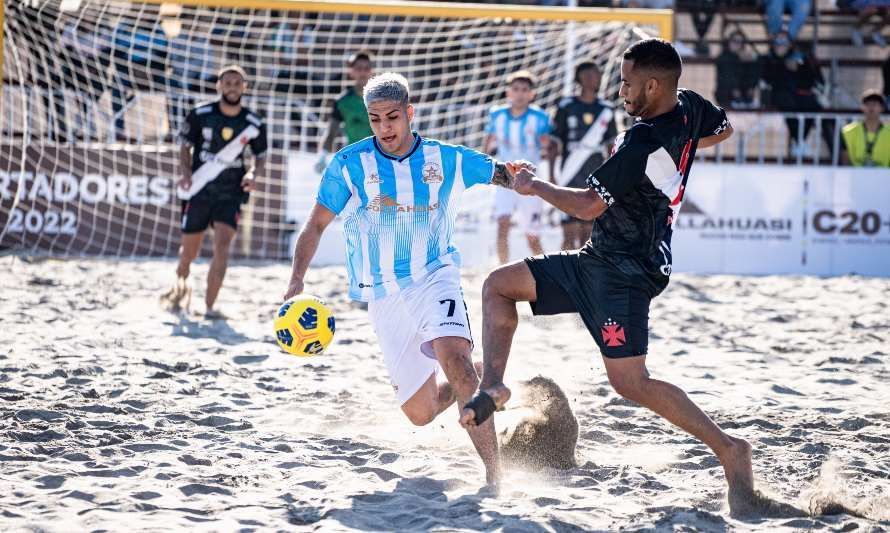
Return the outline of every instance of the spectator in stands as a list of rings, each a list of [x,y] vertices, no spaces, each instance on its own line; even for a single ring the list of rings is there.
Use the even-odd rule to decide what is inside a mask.
[[[772,41],[769,53],[760,59],[760,67],[761,79],[771,86],[771,106],[783,112],[817,112],[822,110],[822,106],[816,96],[816,86],[825,84],[820,69],[811,56],[793,46],[787,32],[780,31]],[[791,150],[792,155],[808,156],[812,155],[805,140],[815,123],[814,119],[810,118],[805,119],[802,133],[798,117],[790,116],[785,120],[789,130]],[[822,122],[821,133],[831,153],[833,145],[833,123],[827,120]]]
[[[812,0],[766,0],[766,22],[769,35],[773,37],[780,33],[783,27],[783,13],[787,8],[791,14],[791,18],[787,28],[787,33],[791,40],[795,41],[809,14]]]
[[[675,0],[621,0],[620,3],[621,7],[636,8],[665,9],[673,9],[675,5]]]
[[[723,45],[723,50],[716,60],[716,67],[717,81],[715,95],[716,100],[721,106],[726,107],[741,109],[754,107],[755,91],[759,77],[759,68],[756,57],[750,47],[746,45],[745,36],[737,30],[731,33]]]
[[[890,124],[882,124],[881,115],[886,109],[886,103],[883,95],[878,90],[869,90],[864,93],[861,100],[861,107],[864,118],[860,121],[855,121],[845,126],[842,130],[843,151],[841,155],[842,164],[855,166],[876,167],[890,167]]]
[[[710,49],[706,41],[706,37],[710,27],[717,12],[718,5],[723,3],[722,0],[682,0],[678,5],[689,13],[697,38],[694,48],[696,55],[703,57],[710,57]]]
[[[890,105],[890,53],[882,64],[883,89],[883,94],[887,105]]]
[[[852,43],[857,47],[862,47],[864,44],[864,35],[867,31],[873,17],[877,16],[877,20],[871,25],[871,30],[870,34],[873,42],[879,46],[884,47],[888,44],[882,34],[884,28],[890,20],[890,6],[886,0],[854,0],[848,5],[859,14],[852,33]],[[839,8],[847,2],[838,2]]]
[[[95,113],[100,99],[107,87],[106,70],[108,65],[107,58],[109,50],[108,28],[87,18],[79,19],[72,17],[65,26],[61,38],[62,46],[66,62],[63,71],[67,87],[73,90],[71,97],[75,98],[78,104],[80,131],[76,134],[77,138],[99,140],[95,124]]]
[[[191,108],[195,103],[191,93],[200,93],[206,88],[213,87],[216,81],[216,73],[221,67],[217,51],[211,44],[206,31],[195,18],[183,18],[180,32],[171,39],[168,60],[170,75],[168,82],[170,89],[168,94],[169,116],[168,131],[172,132],[181,130],[184,108]]]
[[[118,140],[124,139],[125,123],[124,117],[127,107],[136,96],[138,90],[151,89],[155,87],[166,88],[166,59],[168,43],[159,21],[151,29],[128,22],[122,22],[115,29],[112,37],[114,72],[115,73],[111,100],[113,116],[115,120],[115,135]]]

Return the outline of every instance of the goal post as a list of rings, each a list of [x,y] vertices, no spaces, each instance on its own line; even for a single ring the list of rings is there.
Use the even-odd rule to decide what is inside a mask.
[[[375,72],[391,70],[407,75],[417,111],[413,127],[424,135],[481,149],[487,110],[504,99],[503,79],[512,71],[528,68],[539,78],[536,103],[551,113],[564,94],[576,61],[592,57],[603,69],[602,97],[617,100],[621,53],[642,35],[672,37],[671,11],[541,7],[408,1],[199,0],[0,0],[3,87],[0,97],[0,250],[59,255],[172,256],[178,248],[180,208],[173,189],[179,176],[176,134],[189,107],[216,98],[214,74],[222,64],[239,63],[248,72],[250,87],[244,103],[267,120],[270,148],[265,173],[244,212],[234,251],[236,256],[263,259],[287,258],[291,239],[300,228],[319,181],[313,167],[334,99],[351,85],[344,61],[357,50],[371,52]],[[465,217],[466,227],[485,226],[487,217],[481,204]],[[342,249],[333,248],[329,260],[343,257]]]

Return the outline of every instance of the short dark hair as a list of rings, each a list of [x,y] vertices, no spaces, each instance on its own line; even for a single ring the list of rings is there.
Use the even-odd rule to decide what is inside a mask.
[[[671,77],[675,83],[679,80],[682,70],[682,61],[676,50],[670,42],[656,38],[652,38],[639,41],[630,46],[623,54],[624,60],[634,62],[633,69],[647,69],[665,74]]]
[[[530,71],[526,70],[520,70],[512,73],[506,78],[506,85],[511,85],[517,81],[524,81],[529,84],[530,88],[535,88],[537,81],[535,77]]]
[[[575,68],[574,79],[576,83],[580,83],[580,77],[581,73],[587,70],[595,70],[600,72],[599,66],[595,62],[591,60],[586,60],[577,64]]]
[[[347,60],[347,66],[352,67],[358,61],[363,60],[367,61],[371,64],[371,54],[366,51],[359,51],[352,54]]]

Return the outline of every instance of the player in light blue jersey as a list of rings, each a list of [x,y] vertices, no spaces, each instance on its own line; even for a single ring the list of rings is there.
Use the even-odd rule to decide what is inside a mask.
[[[292,273],[285,299],[304,291],[304,277],[325,228],[338,215],[343,217],[351,298],[368,302],[369,315],[376,332],[395,393],[405,415],[416,425],[426,425],[456,400],[461,408],[476,390],[479,379],[471,359],[472,341],[469,319],[460,284],[460,253],[451,241],[462,191],[477,184],[511,185],[515,164],[495,162],[488,156],[468,148],[421,137],[410,129],[415,109],[409,104],[407,79],[397,74],[387,73],[372,78],[365,88],[364,98],[374,136],[345,147],[336,154],[323,175],[316,202],[296,244]],[[491,422],[467,430],[485,466],[487,482],[495,483],[499,476],[496,438]],[[439,372],[443,371],[448,382],[436,383]]]
[[[537,166],[544,158],[541,152],[549,148],[551,125],[550,118],[542,108],[530,104],[535,98],[536,79],[529,71],[520,70],[507,77],[506,86],[507,104],[493,107],[490,112],[486,128],[484,151],[489,154],[495,154],[503,161],[525,160]],[[498,223],[497,242],[497,251],[500,263],[505,264],[509,259],[508,237],[512,219],[515,212],[517,225],[525,234],[533,255],[543,254],[540,238],[543,208],[543,200],[533,196],[522,196],[509,189],[497,189],[494,202],[494,215]]]

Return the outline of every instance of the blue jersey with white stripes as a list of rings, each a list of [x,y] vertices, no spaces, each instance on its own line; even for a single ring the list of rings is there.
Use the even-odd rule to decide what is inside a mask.
[[[415,142],[408,154],[397,158],[383,151],[373,136],[346,147],[337,153],[323,175],[317,198],[318,203],[335,213],[343,216],[347,248],[347,268],[350,280],[350,298],[363,301],[376,300],[397,292],[446,264],[460,264],[459,252],[451,241],[462,192],[473,185],[490,183],[494,172],[494,162],[489,156],[466,147],[423,138],[415,133]]]
[[[536,164],[542,161],[540,137],[552,131],[550,118],[541,107],[530,105],[520,117],[513,117],[509,105],[501,105],[491,108],[486,128],[486,134],[495,134],[497,142],[497,156],[500,161],[514,161],[520,159],[524,159]]]

